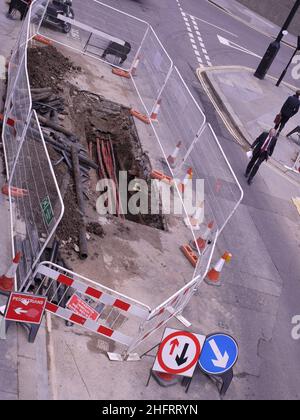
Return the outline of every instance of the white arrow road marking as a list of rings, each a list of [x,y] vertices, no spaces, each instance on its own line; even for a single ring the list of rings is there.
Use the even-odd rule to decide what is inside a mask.
[[[222,355],[220,350],[217,345],[217,344],[214,339],[213,339],[209,341],[210,346],[215,355],[217,360],[212,360],[213,363],[215,367],[223,368],[224,370],[227,366],[229,361],[229,356],[227,352],[226,351],[224,355]]]
[[[251,51],[223,37],[219,35],[217,35],[218,38],[220,43],[224,45],[232,48],[245,53],[253,56],[258,58],[262,58],[262,57]]]
[[[24,314],[28,312],[27,310],[23,310],[22,308],[17,308],[13,310],[19,315],[21,315],[23,312]]]

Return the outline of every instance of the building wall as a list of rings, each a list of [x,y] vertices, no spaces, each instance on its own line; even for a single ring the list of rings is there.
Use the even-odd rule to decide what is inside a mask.
[[[265,17],[276,24],[282,26],[289,14],[292,8],[295,3],[295,0],[237,0],[242,4],[248,7],[248,8]],[[300,35],[300,7],[288,31],[296,35]]]

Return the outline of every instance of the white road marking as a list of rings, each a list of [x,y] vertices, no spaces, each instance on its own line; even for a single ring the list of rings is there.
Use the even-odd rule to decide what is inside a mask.
[[[181,4],[179,0],[176,0],[183,19],[185,23],[187,29],[191,44],[193,48],[198,64],[200,64],[200,67],[204,67],[203,64],[204,59],[209,67],[213,66],[212,65],[209,55],[199,29],[197,21],[197,18],[192,15],[188,14],[182,10]],[[196,40],[193,31],[194,30],[197,36]],[[203,57],[200,56],[202,51]],[[200,43],[199,48],[197,43]],[[198,19],[200,21],[202,19]]]
[[[213,24],[207,21],[194,16],[193,17],[194,19],[202,22],[208,25],[220,30],[233,36],[237,38],[238,38],[238,35],[235,34],[223,28]]]
[[[232,48],[236,50],[240,51],[258,58],[262,58],[262,57],[251,51],[231,41],[224,38],[219,35],[217,35],[218,38],[220,43],[224,45]]]

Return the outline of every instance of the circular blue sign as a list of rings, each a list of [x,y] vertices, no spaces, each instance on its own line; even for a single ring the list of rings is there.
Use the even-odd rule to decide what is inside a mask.
[[[220,334],[214,334],[207,337],[200,356],[199,361],[200,368],[205,372],[212,375],[219,375],[223,374],[232,368],[236,364],[238,357],[239,350],[236,342],[231,336],[219,333]]]

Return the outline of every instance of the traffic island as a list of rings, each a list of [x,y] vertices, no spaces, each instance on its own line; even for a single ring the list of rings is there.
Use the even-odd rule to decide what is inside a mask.
[[[275,86],[276,80],[272,77],[268,76],[264,80],[260,80],[254,77],[254,69],[238,66],[225,66],[208,69],[197,69],[197,75],[203,87],[223,121],[229,131],[235,139],[245,150],[249,150],[250,146],[259,135],[264,131],[269,131],[274,125],[275,116],[280,112],[283,104],[289,96],[294,94],[297,88],[283,82],[279,88]],[[287,169],[286,167],[293,167],[300,151],[300,141],[299,137],[296,133],[289,138],[285,136],[290,132],[299,124],[299,119],[297,115],[286,124],[285,128],[280,136],[270,163],[285,174],[294,181],[300,182],[300,175]]]

